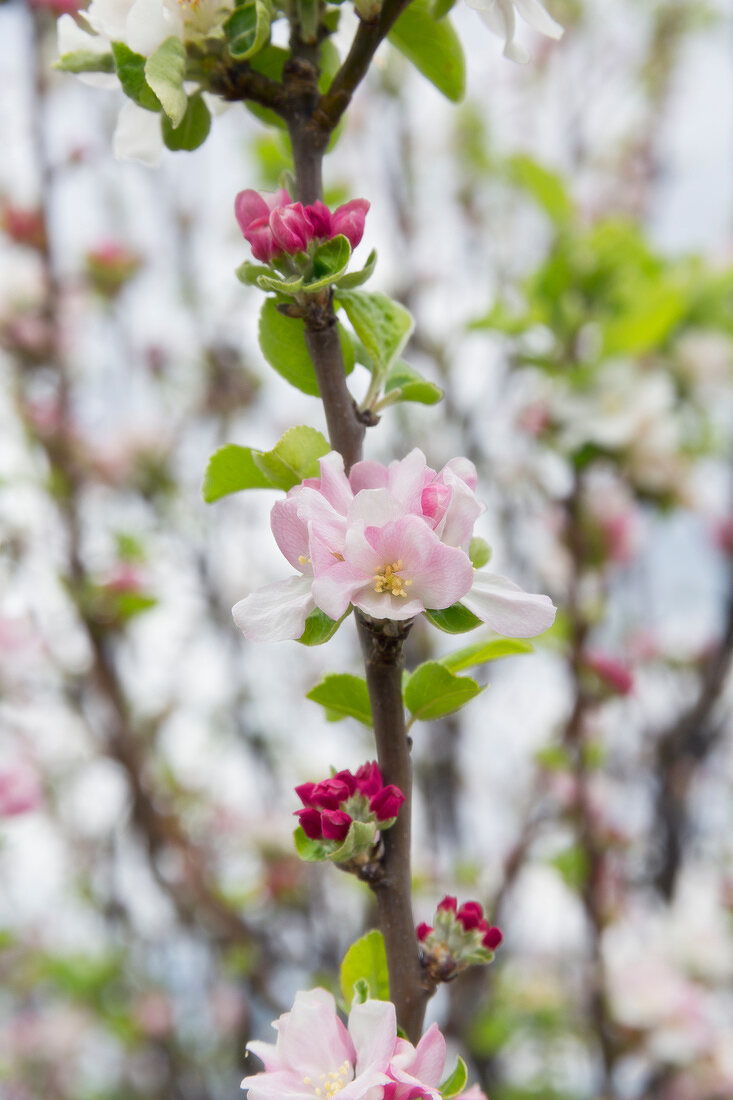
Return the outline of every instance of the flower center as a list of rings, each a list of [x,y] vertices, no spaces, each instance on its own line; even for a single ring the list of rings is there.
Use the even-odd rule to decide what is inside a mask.
[[[324,1100],[330,1100],[348,1084],[351,1078],[351,1064],[347,1059],[337,1070],[321,1074],[317,1085],[308,1075],[304,1079],[304,1084],[312,1086],[315,1096]]]
[[[388,592],[395,596],[406,598],[407,594],[405,589],[412,584],[413,580],[406,580],[397,574],[404,567],[401,559],[390,564],[385,564],[382,569],[373,576],[374,590],[378,593]]]

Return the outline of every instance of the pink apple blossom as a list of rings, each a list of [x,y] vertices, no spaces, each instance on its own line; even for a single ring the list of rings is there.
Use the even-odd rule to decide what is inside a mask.
[[[303,207],[302,203],[292,201],[287,191],[283,189],[273,194],[259,193],[248,188],[238,194],[235,201],[235,215],[244,236],[251,245],[253,256],[261,262],[269,263],[280,254],[292,255],[306,251],[311,241],[327,241],[338,235],[346,236],[353,249],[359,244],[363,235],[366,215],[370,204],[366,199],[355,199],[339,207],[332,213],[322,201]]]
[[[477,479],[474,465],[465,458],[453,459],[437,472],[429,467],[422,451],[415,449],[403,459],[387,465],[371,461],[356,463],[347,478],[341,457],[334,451],[320,460],[320,477],[307,479],[273,508],[271,525],[278,547],[300,575],[252,593],[234,607],[234,620],[247,637],[265,642],[300,637],[307,617],[316,607],[335,620],[354,606],[375,619],[408,620],[427,609],[445,609],[459,601],[500,635],[524,637],[540,634],[553,623],[555,610],[548,596],[527,593],[505,577],[473,569],[468,554],[475,521],[485,508],[475,495]]]
[[[363,765],[354,775],[347,769],[317,783],[307,782],[295,788],[304,808],[295,812],[307,837],[316,840],[324,839],[344,842],[353,820],[373,824],[373,834],[392,825],[405,799],[403,792],[393,784],[384,785],[378,765],[373,762]]]
[[[439,1086],[446,1074],[445,1064],[447,1051],[445,1039],[436,1024],[432,1024],[415,1046],[405,1039],[398,1038],[388,1071],[392,1082],[384,1089],[383,1100],[442,1100]],[[475,1085],[460,1094],[457,1100],[486,1100],[485,1094]]]
[[[321,988],[297,994],[291,1011],[282,1015],[274,1025],[278,1035],[275,1045],[253,1040],[247,1048],[264,1062],[264,1071],[244,1078],[241,1086],[249,1090],[249,1100],[332,1100],[360,1100],[364,1097],[378,1097],[390,1080],[387,1071],[397,1040],[395,1008],[390,1002],[370,1000],[352,1007],[347,1029],[338,1017],[333,996]]]

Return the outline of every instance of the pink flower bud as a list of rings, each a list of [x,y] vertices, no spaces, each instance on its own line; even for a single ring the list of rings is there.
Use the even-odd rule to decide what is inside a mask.
[[[355,777],[359,791],[365,796],[370,798],[383,788],[383,779],[379,768],[376,762],[372,761],[361,766],[357,771]]]
[[[312,798],[312,795],[316,785],[312,782],[308,782],[295,787],[295,791],[298,795],[305,807],[311,807],[315,805]]]
[[[344,841],[349,831],[353,819],[345,812],[337,810],[325,810],[321,816],[321,820],[322,834],[324,839],[335,840],[340,842]]]
[[[612,657],[602,653],[592,653],[587,655],[585,661],[587,668],[593,672],[609,687],[619,694],[628,695],[633,691],[634,685],[633,675],[627,667],[619,661]]]
[[[314,203],[306,207],[306,213],[312,226],[314,237],[326,240],[331,239],[335,234],[332,229],[332,216],[326,205],[322,201],[318,200]]]
[[[471,931],[480,927],[483,916],[483,910],[481,905],[476,902],[470,901],[463,904],[456,914],[457,919],[462,925],[465,931]]]
[[[278,250],[269,225],[271,211],[290,203],[290,196],[284,188],[271,195],[262,195],[250,188],[237,194],[235,201],[235,215],[244,236],[251,245],[254,258],[262,262],[269,263]]]
[[[253,222],[243,233],[245,238],[251,246],[253,257],[263,263],[269,263],[279,251],[273,237],[269,224],[269,217]]]
[[[355,199],[339,207],[333,214],[331,218],[331,237],[342,234],[349,240],[352,248],[356,248],[363,236],[366,215],[371,203],[364,199]]]
[[[347,787],[349,797],[356,793],[358,789],[358,783],[356,777],[348,770],[343,770],[335,774],[333,778],[343,783]]]
[[[405,797],[402,791],[391,783],[373,796],[370,801],[370,808],[380,822],[396,817],[400,807],[405,802]]]
[[[453,495],[453,490],[447,485],[433,484],[428,486],[423,490],[421,498],[421,506],[423,515],[431,521],[431,526],[436,526],[444,516]]]
[[[304,251],[314,235],[313,228],[306,212],[301,203],[296,203],[285,206],[279,207],[271,213],[269,223],[272,234],[277,245],[288,254]]]
[[[433,928],[425,922],[421,922],[416,929],[417,941],[422,942],[433,932]]]
[[[314,808],[301,809],[294,814],[299,817],[300,825],[308,838],[314,840],[322,839],[323,833],[320,812]]]
[[[311,804],[323,810],[338,810],[342,802],[346,801],[350,795],[349,785],[337,777],[333,777],[316,784],[311,794]]]
[[[483,946],[492,951],[496,950],[503,940],[503,934],[499,928],[495,926],[491,926],[487,930],[483,937],[482,942]]]
[[[452,896],[446,895],[437,906],[437,910],[440,912],[451,912],[455,914],[457,910],[457,898]]]

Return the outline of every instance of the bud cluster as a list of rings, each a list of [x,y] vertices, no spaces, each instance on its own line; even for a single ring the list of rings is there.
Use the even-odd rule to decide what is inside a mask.
[[[389,828],[394,822],[405,797],[401,790],[393,784],[385,785],[377,762],[363,764],[354,774],[347,770],[340,771],[330,778],[316,783],[303,783],[295,789],[305,808],[295,811],[304,833],[309,840],[323,842],[335,852],[344,845],[355,825],[362,826],[357,831],[361,839],[348,858],[361,854],[372,851],[376,832]]]
[[[471,965],[489,964],[493,960],[495,951],[504,939],[501,930],[495,926],[490,926],[484,916],[482,906],[476,901],[465,902],[459,909],[455,897],[447,896],[438,904],[433,927],[424,922],[417,926],[417,936],[420,946],[422,964],[436,982],[452,980],[456,975]]]
[[[332,213],[321,200],[305,207],[301,202],[293,202],[285,188],[273,194],[261,194],[248,188],[238,194],[235,201],[235,214],[245,239],[250,243],[254,258],[268,264],[283,256],[293,256],[307,251],[312,242],[321,243],[340,235],[346,237],[353,250],[360,242],[363,235],[366,214],[370,204],[366,199],[355,199],[339,207]]]

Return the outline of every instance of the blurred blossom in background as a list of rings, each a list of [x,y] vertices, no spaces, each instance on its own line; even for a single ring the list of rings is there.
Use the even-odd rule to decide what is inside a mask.
[[[436,470],[457,453],[473,460],[488,509],[475,528],[492,546],[491,568],[551,597],[561,613],[533,650],[492,664],[489,690],[464,714],[412,727],[418,791],[415,841],[416,921],[428,921],[445,891],[477,898],[505,936],[496,964],[444,987],[429,1011],[449,1039],[468,1045],[472,1074],[494,1100],[723,1100],[733,1095],[733,765],[730,664],[733,653],[733,249],[733,4],[728,0],[548,0],[547,9],[567,31],[559,43],[518,22],[518,42],[534,62],[515,66],[467,4],[452,11],[468,63],[467,100],[457,109],[385,46],[325,167],[330,208],[363,194],[372,202],[360,255],[379,250],[375,285],[403,300],[418,321],[407,356],[447,397],[432,407],[404,405],[370,434],[370,456],[386,463],[418,445]],[[371,757],[369,732],[350,718],[332,724],[304,694],[328,671],[358,669],[355,638],[345,629],[329,647],[261,646],[241,639],[229,610],[244,595],[283,576],[267,518],[277,495],[265,489],[204,505],[200,486],[209,453],[225,441],[263,447],[293,422],[314,421],[321,407],[267,370],[257,344],[258,291],[233,278],[248,253],[233,213],[234,195],[247,188],[275,191],[289,159],[285,143],[239,104],[216,118],[209,141],[193,154],[164,152],[158,171],[111,156],[121,98],[54,71],[57,15],[77,10],[69,0],[8,1],[0,7],[0,849],[0,1095],[11,1100],[216,1100],[237,1095],[246,1042],[291,1004],[295,990],[326,983],[347,944],[373,920],[358,884],[297,860],[292,842],[294,787]],[[417,625],[407,647],[411,664],[442,653],[443,637]],[[349,385],[364,392],[368,374],[357,364]]]

